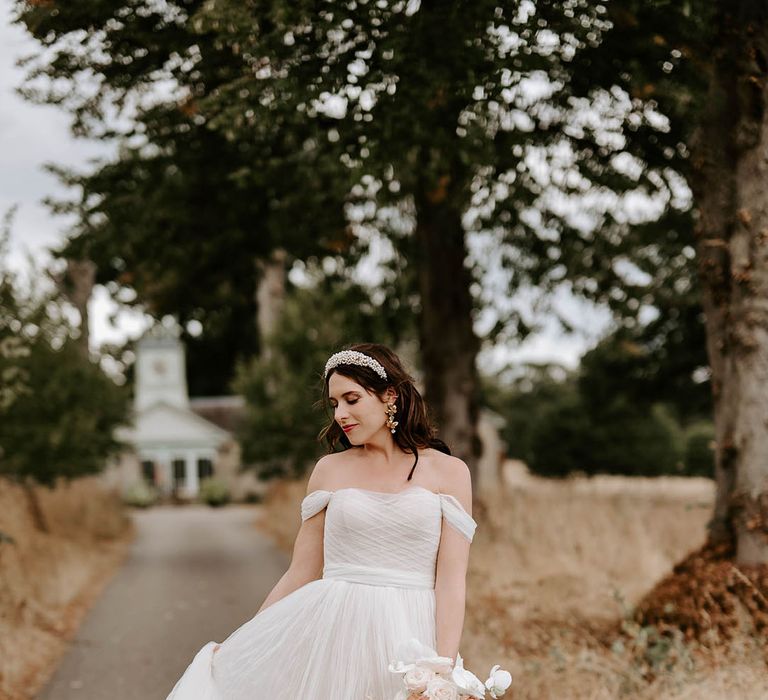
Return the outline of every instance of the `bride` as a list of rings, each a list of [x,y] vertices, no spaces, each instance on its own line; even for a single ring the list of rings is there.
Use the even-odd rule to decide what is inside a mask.
[[[313,468],[301,509],[302,524],[295,540],[291,564],[253,617],[221,643],[209,642],[198,652],[166,700],[392,700],[403,684],[388,668],[400,643],[413,638],[455,661],[459,648],[465,612],[465,583],[469,552],[476,525],[471,515],[472,495],[469,469],[435,435],[428,419],[426,404],[395,353],[380,344],[357,344],[331,356],[325,366],[323,400],[333,411],[333,418],[320,435],[333,451],[339,442],[346,449],[323,456]]]

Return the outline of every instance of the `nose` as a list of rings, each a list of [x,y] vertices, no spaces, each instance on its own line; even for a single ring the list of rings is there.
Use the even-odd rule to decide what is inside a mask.
[[[339,406],[335,408],[334,415],[336,422],[340,422],[349,415],[345,408]]]

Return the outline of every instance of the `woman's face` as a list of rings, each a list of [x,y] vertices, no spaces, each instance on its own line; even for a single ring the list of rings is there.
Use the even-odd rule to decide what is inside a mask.
[[[328,387],[330,402],[334,410],[334,419],[342,428],[351,444],[360,445],[370,440],[374,434],[385,428],[387,416],[385,409],[386,403],[378,398],[375,393],[370,392],[353,380],[335,372],[330,377]]]

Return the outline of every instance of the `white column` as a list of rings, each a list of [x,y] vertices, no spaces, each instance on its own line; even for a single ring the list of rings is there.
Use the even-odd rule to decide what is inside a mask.
[[[199,485],[197,469],[197,455],[193,452],[187,452],[185,455],[185,466],[186,488],[187,493],[191,498],[197,495],[199,491]]]

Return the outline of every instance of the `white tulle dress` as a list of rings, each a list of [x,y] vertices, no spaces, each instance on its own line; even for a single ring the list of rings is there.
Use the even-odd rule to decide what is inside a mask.
[[[267,607],[231,634],[214,654],[216,643],[211,641],[199,651],[170,694],[167,700],[392,700],[401,686],[401,678],[387,669],[399,643],[413,637],[435,649],[435,569],[443,518],[471,542],[477,525],[455,497],[414,485],[398,493],[384,493],[355,488],[312,491],[301,503],[301,520],[309,519],[326,507],[323,577],[305,585]]]

